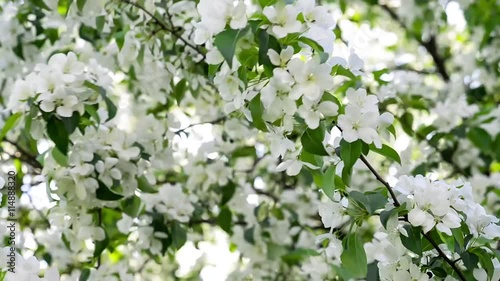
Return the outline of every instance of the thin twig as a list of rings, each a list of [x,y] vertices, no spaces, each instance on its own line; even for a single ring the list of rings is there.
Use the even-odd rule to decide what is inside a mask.
[[[436,42],[436,38],[433,34],[427,41],[423,41],[421,37],[411,32],[404,22],[399,17],[394,10],[389,7],[385,5],[380,4],[379,6],[388,13],[390,17],[394,20],[405,30],[415,38],[420,45],[424,47],[431,56],[436,66],[437,70],[444,80],[447,82],[451,79],[450,78],[445,66],[445,59],[439,54],[438,47]]]
[[[135,2],[128,0],[118,0],[131,5],[137,8],[145,13],[149,16],[159,25],[165,30],[171,33],[172,35],[180,40],[187,46],[194,50],[203,57],[202,62],[206,57],[205,53],[196,46],[189,42],[187,40],[177,33],[174,26],[169,27],[168,25],[164,23],[161,19],[157,18],[154,14],[141,5]]]

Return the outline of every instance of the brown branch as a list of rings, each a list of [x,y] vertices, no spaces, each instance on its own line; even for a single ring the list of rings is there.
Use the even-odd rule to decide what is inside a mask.
[[[195,126],[207,124],[216,124],[225,120],[226,120],[227,116],[223,116],[214,120],[205,122],[195,123],[191,124],[188,126],[182,129],[177,130],[177,131],[174,133],[178,135],[181,133],[186,131],[186,130]]]
[[[152,18],[152,20],[156,22],[159,25],[165,30],[172,34],[175,37],[183,42],[184,44],[192,49],[202,56],[204,61],[206,57],[205,53],[196,46],[189,42],[184,38],[180,35],[178,34],[173,25],[170,27],[160,19],[158,18],[151,12],[141,5],[135,2],[128,0],[118,0],[135,7],[142,11]],[[169,17],[171,15],[167,13]],[[172,22],[170,18],[169,19],[169,21]]]
[[[3,141],[15,147],[17,151],[14,155],[9,155],[9,156],[20,160],[23,161],[31,166],[35,169],[38,174],[43,167],[36,159],[36,156],[32,154],[23,148],[18,144],[6,138]]]
[[[420,45],[424,47],[431,56],[436,66],[438,72],[447,83],[450,79],[450,78],[445,66],[445,59],[439,54],[438,47],[436,42],[436,38],[433,34],[427,41],[423,41],[420,36],[413,33],[409,29],[406,25],[396,13],[396,12],[389,7],[385,5],[379,5],[382,9],[388,13],[391,18],[395,21],[405,30],[417,40]]]
[[[457,274],[460,280],[466,281],[466,278],[460,270],[453,261],[448,258],[444,252],[440,249],[438,244],[434,241],[430,235],[421,231],[422,235],[427,239],[436,250],[441,258],[443,258],[452,268]],[[373,167],[366,159],[362,154],[360,158],[368,168],[377,179],[380,182],[384,185],[389,192],[393,200],[396,207],[401,206],[397,199],[393,190],[387,181],[386,182],[383,178]],[[405,216],[405,221],[408,222],[407,214]]]

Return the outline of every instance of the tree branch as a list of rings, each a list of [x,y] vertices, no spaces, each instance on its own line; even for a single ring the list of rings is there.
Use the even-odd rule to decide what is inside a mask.
[[[139,4],[130,0],[118,0],[135,7],[142,11],[152,18],[152,20],[156,22],[159,25],[165,30],[172,34],[175,37],[183,42],[184,44],[192,49],[202,56],[202,61],[206,59],[206,54],[196,46],[188,41],[180,35],[178,34],[173,25],[170,27],[160,19],[157,17],[151,12],[146,9],[146,8]],[[167,10],[167,14],[169,18],[170,23],[173,24],[171,19],[171,17]]]
[[[453,261],[448,258],[444,252],[440,249],[438,244],[434,241],[430,235],[421,231],[422,235],[427,239],[436,250],[441,258],[443,258],[452,268],[457,274],[460,280],[466,281],[466,278],[460,270]],[[362,154],[360,158],[368,168],[377,179],[380,182],[384,185],[389,192],[393,200],[396,207],[400,206],[400,203],[398,201],[392,188],[387,181],[386,182],[383,178],[373,167],[366,159]],[[407,214],[405,216],[405,221],[408,222]]]
[[[3,141],[15,147],[17,151],[14,155],[8,155],[14,158],[16,158],[28,164],[37,170],[41,170],[43,167],[36,159],[35,155],[32,154],[24,149],[18,144],[6,138]],[[37,171],[38,174],[41,171]],[[15,155],[18,154],[20,155]]]
[[[399,25],[416,39],[420,45],[424,47],[431,56],[436,66],[438,72],[447,83],[450,79],[450,78],[445,66],[445,59],[439,54],[435,36],[433,35],[426,41],[424,41],[417,35],[410,31],[410,30],[403,21],[399,17],[394,10],[387,6],[382,4],[379,4],[380,7],[387,12],[392,19],[396,21]]]

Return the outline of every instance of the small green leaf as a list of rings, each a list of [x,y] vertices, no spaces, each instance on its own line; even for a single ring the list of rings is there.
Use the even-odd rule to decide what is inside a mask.
[[[93,255],[94,257],[95,258],[101,255],[101,253],[105,250],[108,245],[110,241],[108,236],[105,230],[105,239],[101,241],[95,241],[95,247]]]
[[[392,148],[387,145],[382,145],[382,148],[377,148],[372,144],[370,144],[370,150],[374,152],[387,157],[395,161],[401,165],[401,159],[398,153]]]
[[[72,0],[59,0],[57,9],[59,14],[65,17],[67,16],[69,9],[72,3]]]
[[[363,245],[363,243],[356,233],[352,233],[343,239],[343,251],[341,255],[341,260],[343,268],[348,272],[351,277],[356,278],[362,278],[366,276],[368,268],[367,267],[367,259],[365,251]]]
[[[231,181],[226,185],[222,187],[222,197],[220,205],[224,205],[228,203],[226,202],[229,202],[233,196],[236,190],[236,185]]]
[[[184,97],[187,89],[187,83],[186,79],[182,79],[174,86],[172,94],[175,99],[176,99],[178,105],[180,103]]]
[[[146,193],[157,193],[158,191],[157,189],[150,184],[149,183],[145,176],[142,176],[138,178],[137,177],[138,189]]]
[[[81,273],[79,277],[78,281],[87,281],[90,276],[91,271],[90,270],[89,268],[84,268]]]
[[[231,235],[232,233],[231,226],[232,228],[232,213],[229,208],[225,207],[223,207],[220,212],[216,219],[217,225],[218,225],[225,231],[229,234]]]
[[[57,119],[55,116],[51,116],[47,122],[47,133],[49,137],[55,144],[58,149],[63,155],[67,155],[68,151],[69,140],[69,136],[64,124],[61,120]]]
[[[86,0],[77,0],[77,6],[79,11],[83,11],[84,5],[85,7]]]
[[[73,133],[76,128],[78,127],[80,119],[80,117],[79,113],[75,111],[71,117],[61,117],[62,123],[63,121],[64,126],[68,133],[69,134]]]
[[[104,201],[116,201],[121,199],[125,196],[118,194],[117,194],[111,191],[105,184],[100,181],[98,181],[99,185],[98,189],[96,191],[96,198],[97,198]]]
[[[321,188],[325,194],[325,195],[331,199],[333,199],[333,197],[335,189],[336,166],[332,165],[327,169],[323,175],[322,180]]]
[[[281,255],[281,259],[290,265],[298,264],[303,260],[311,256],[318,256],[319,254],[317,250],[309,249],[299,248],[282,256]]]
[[[172,233],[172,244],[177,251],[179,249],[186,243],[187,239],[187,232],[185,228],[179,223],[175,222],[173,225],[171,233]]]
[[[402,128],[405,132],[407,134],[411,136],[413,135],[413,115],[408,112],[405,112],[400,118],[399,120]]]
[[[108,119],[105,121],[108,121],[112,119],[116,116],[117,111],[117,107],[114,104],[109,98],[106,93],[106,90],[103,88],[88,81],[85,81],[84,84],[86,86],[90,89],[95,90],[103,99],[107,107],[108,111]]]
[[[278,1],[276,0],[258,0],[260,6],[263,8],[267,6],[270,6],[276,3]]]
[[[32,0],[31,2],[36,6],[49,11],[51,10],[44,2],[43,0]]]
[[[56,162],[60,165],[64,167],[68,167],[68,159],[67,155],[65,155],[56,147],[55,146],[52,150],[52,156]]]
[[[372,193],[366,192],[368,193],[362,193],[357,191],[353,191],[349,193],[349,197],[361,203],[365,208],[368,212],[370,214],[374,214],[376,210],[383,208],[386,204],[388,199],[387,198],[387,197],[378,192]]]
[[[408,237],[404,236],[405,235],[400,235],[402,243],[405,247],[416,254],[420,256],[422,255],[422,245],[421,228],[419,227],[414,227],[410,225],[405,225],[404,227],[408,235]]]
[[[249,110],[250,110],[253,121],[252,123],[254,127],[262,131],[267,132],[268,130],[265,122],[262,118],[262,117],[264,110],[263,106],[260,100],[260,94],[258,94],[250,101],[249,106]]]
[[[239,40],[250,30],[249,25],[243,29],[238,30],[228,29],[216,35],[214,40],[214,44],[227,62],[229,66],[233,66],[233,58],[235,54],[236,46]]]
[[[387,223],[390,218],[394,215],[397,215],[397,210],[398,209],[394,208],[387,211],[385,210],[380,213],[380,220],[383,226],[387,229]]]
[[[138,196],[134,195],[134,196],[129,197],[121,201],[120,205],[121,205],[123,212],[133,218],[137,217],[140,214],[142,205],[142,201]]]
[[[97,16],[96,19],[96,28],[100,33],[101,31],[102,33],[103,29],[105,22],[105,16]]]
[[[301,138],[301,142],[305,151],[316,155],[320,155],[324,156],[328,155],[328,154],[324,147],[323,142],[325,135],[326,130],[323,124],[321,122],[319,128],[313,129],[307,128],[303,134]]]
[[[479,262],[481,265],[486,271],[488,275],[488,278],[491,279],[495,270],[492,260],[493,256],[487,253],[484,249],[480,248],[472,248],[474,249],[470,249],[470,252],[474,254],[479,258]]]
[[[488,132],[487,131],[483,129],[478,127],[475,127],[470,129],[467,135],[468,139],[478,148],[483,152],[483,153],[488,154],[492,151],[493,143],[492,139]]]
[[[21,117],[22,115],[22,113],[18,112],[20,113],[16,113],[10,116],[5,123],[4,126],[0,132],[0,141],[2,141],[7,134],[17,123]]]

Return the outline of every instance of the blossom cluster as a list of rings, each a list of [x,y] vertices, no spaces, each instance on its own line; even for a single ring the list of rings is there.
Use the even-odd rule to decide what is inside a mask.
[[[471,234],[475,237],[482,237],[490,240],[494,240],[500,237],[500,226],[498,225],[499,219],[492,215],[488,215],[483,206],[473,200],[472,187],[469,183],[465,183],[458,181],[451,184],[441,181],[433,181],[418,174],[416,177],[403,176],[399,180],[394,189],[398,195],[398,201],[403,204],[407,203],[408,212],[408,221],[414,226],[422,226],[424,234],[428,232],[435,227],[439,231],[452,237],[452,229],[460,227],[462,222],[466,224]]]

